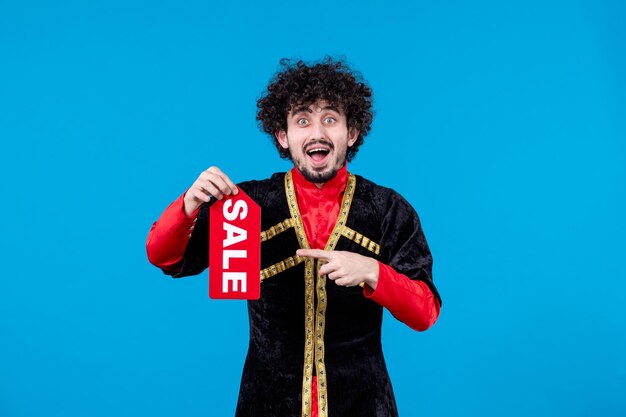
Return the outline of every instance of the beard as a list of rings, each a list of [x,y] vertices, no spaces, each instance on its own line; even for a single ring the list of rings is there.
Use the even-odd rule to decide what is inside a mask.
[[[346,150],[341,151],[335,147],[331,142],[321,141],[314,141],[308,145],[311,146],[316,143],[324,143],[331,148],[332,152],[340,152],[334,156],[333,154],[334,160],[330,162],[324,170],[320,171],[307,167],[306,160],[306,153],[300,158],[296,157],[290,149],[290,158],[298,170],[307,181],[318,184],[328,182],[334,178],[345,163]]]
[[[306,180],[313,183],[325,183],[329,181],[335,177],[341,166],[336,166],[327,171],[318,172],[312,171],[302,166],[296,162],[296,167]]]

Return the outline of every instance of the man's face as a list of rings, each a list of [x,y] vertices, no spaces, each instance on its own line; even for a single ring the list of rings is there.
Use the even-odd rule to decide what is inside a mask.
[[[324,101],[318,101],[313,104],[292,108],[287,117],[287,130],[277,131],[276,137],[282,147],[289,150],[291,158],[297,168],[306,179],[317,184],[324,183],[335,177],[336,173],[344,166],[347,148],[354,144],[358,137],[359,131],[353,128],[349,130],[346,117],[342,109],[335,107]]]

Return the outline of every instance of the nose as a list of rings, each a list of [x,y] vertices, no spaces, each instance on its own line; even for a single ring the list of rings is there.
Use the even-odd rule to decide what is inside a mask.
[[[327,139],[326,130],[326,128],[323,123],[322,123],[318,121],[314,123],[313,124],[313,129],[311,130],[312,138],[315,139]]]

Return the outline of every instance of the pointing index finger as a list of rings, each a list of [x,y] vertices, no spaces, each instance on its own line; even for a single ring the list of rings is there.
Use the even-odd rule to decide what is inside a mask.
[[[299,256],[307,257],[311,257],[316,259],[331,260],[332,256],[331,255],[331,251],[322,250],[318,249],[298,249],[295,253]]]

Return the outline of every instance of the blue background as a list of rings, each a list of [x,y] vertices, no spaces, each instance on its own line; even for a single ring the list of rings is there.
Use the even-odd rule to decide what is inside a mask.
[[[0,171],[2,187],[0,325],[0,416],[228,416],[234,413],[248,334],[245,303],[208,300],[206,275],[174,281],[146,262],[145,239],[153,220],[210,165],[218,165],[236,181],[265,177],[290,168],[255,125],[255,103],[283,57],[317,59],[327,54],[344,55],[375,89],[376,124],[350,169],[402,193],[419,211],[435,260],[435,279],[445,302],[439,322],[426,333],[416,333],[386,314],[383,344],[401,416],[626,416],[626,271],[625,267],[626,5],[618,1],[408,2],[152,2],[4,1],[0,3]]]

